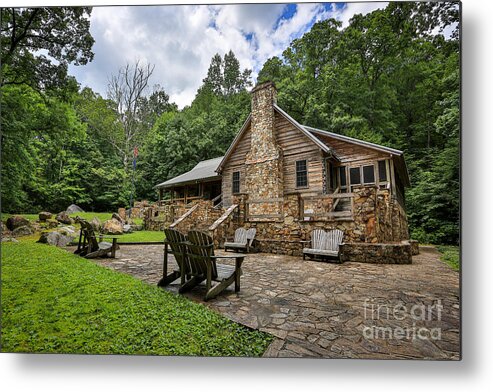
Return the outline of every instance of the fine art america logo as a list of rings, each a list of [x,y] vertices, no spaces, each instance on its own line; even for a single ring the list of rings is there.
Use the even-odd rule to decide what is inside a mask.
[[[441,328],[435,326],[441,321],[443,308],[440,298],[430,304],[421,304],[407,305],[403,303],[399,303],[394,305],[382,304],[378,304],[375,300],[367,298],[364,302],[364,313],[365,325],[363,329],[363,336],[367,339],[385,339],[408,340],[412,341],[417,339],[424,340],[441,340]]]

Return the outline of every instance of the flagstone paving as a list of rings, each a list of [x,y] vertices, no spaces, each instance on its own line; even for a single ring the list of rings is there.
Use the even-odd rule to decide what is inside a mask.
[[[440,261],[438,252],[432,247],[420,247],[421,255],[414,256],[412,265],[378,265],[348,262],[341,265],[314,261],[304,261],[299,257],[259,253],[247,255],[243,267],[240,293],[234,293],[234,285],[213,300],[202,302],[206,287],[198,287],[186,294],[189,298],[206,306],[241,324],[270,333],[276,337],[263,356],[270,357],[298,357],[412,359],[459,359],[460,341],[459,274]],[[94,261],[103,266],[132,275],[151,284],[157,284],[162,275],[163,247],[155,245],[121,246],[116,259],[99,259]],[[165,289],[177,293],[178,281]]]

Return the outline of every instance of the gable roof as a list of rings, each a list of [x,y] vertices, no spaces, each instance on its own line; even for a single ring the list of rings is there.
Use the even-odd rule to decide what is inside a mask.
[[[223,156],[199,162],[194,168],[187,172],[175,177],[155,186],[155,188],[167,188],[178,185],[183,184],[189,183],[193,183],[200,180],[208,180],[219,179],[222,177],[215,172],[219,164],[223,160]]]
[[[363,147],[372,149],[389,154],[397,158],[398,165],[397,166],[403,180],[405,186],[410,186],[410,181],[406,163],[404,159],[403,151],[354,138],[315,128],[299,124],[299,123],[276,104],[274,104],[274,109],[293,125],[297,129],[305,135],[308,139],[319,147],[323,151],[331,155],[336,159],[339,159],[336,151],[334,150],[316,135],[323,135],[331,137],[335,139],[355,144]],[[246,120],[217,167],[217,172],[220,173],[225,163],[232,153],[246,130],[251,123],[251,112]]]
[[[327,153],[336,156],[333,150],[310,132],[310,131],[306,129],[290,116],[276,104],[274,104],[274,108],[277,112],[283,116],[297,129],[302,133],[310,140],[314,143],[321,149]],[[219,174],[220,173],[224,165],[238,143],[244,133],[247,129],[251,122],[252,117],[250,113],[239,132],[224,155],[223,159],[218,166],[217,170]]]
[[[404,186],[410,186],[410,179],[406,163],[404,158],[403,151],[369,142],[363,140],[357,139],[343,135],[307,126],[303,126],[306,130],[315,134],[328,136],[333,138],[339,140],[355,144],[364,147],[387,153],[397,158],[397,168],[403,180]]]

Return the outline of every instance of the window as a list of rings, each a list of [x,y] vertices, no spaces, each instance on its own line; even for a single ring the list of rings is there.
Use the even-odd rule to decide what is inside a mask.
[[[351,168],[350,169],[350,184],[352,185],[361,184],[361,178],[360,167],[353,167]]]
[[[308,185],[307,163],[307,161],[305,160],[299,160],[301,161],[296,161],[296,187],[299,188],[307,187]]]
[[[363,183],[366,184],[370,184],[375,183],[375,174],[374,165],[366,165],[368,166],[363,166]]]
[[[341,166],[337,169],[339,169],[339,181],[341,189],[345,189],[347,185],[346,172],[346,166]]]
[[[240,191],[240,172],[238,171],[232,173],[232,193],[235,194],[239,193]]]
[[[387,168],[386,161],[384,160],[382,161],[378,161],[378,168],[379,178],[379,182],[386,182],[387,180]]]

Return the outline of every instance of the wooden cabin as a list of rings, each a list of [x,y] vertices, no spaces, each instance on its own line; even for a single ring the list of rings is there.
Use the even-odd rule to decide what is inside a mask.
[[[199,162],[194,168],[189,171],[171,179],[159,184],[155,187],[159,193],[159,204],[173,204],[178,203],[187,204],[196,200],[204,199],[209,200],[220,201],[221,193],[221,177],[216,171],[218,164],[222,161],[223,157],[220,157]]]
[[[266,244],[270,241],[290,254],[290,245],[308,239],[312,230],[316,228],[337,228],[344,231],[346,241],[375,243],[400,241],[408,239],[407,221],[404,206],[404,188],[410,185],[408,174],[402,151],[302,125],[277,105],[276,96],[277,92],[273,83],[267,82],[252,89],[251,112],[224,156],[200,163],[189,172],[158,185],[158,189],[171,191],[171,200],[190,201],[192,197],[211,198],[220,193],[224,209],[237,206],[238,225],[257,228],[258,237]],[[204,190],[211,182],[221,189],[206,195]],[[203,166],[208,166],[209,174],[195,175]],[[198,187],[193,196],[190,192],[190,186]],[[264,250],[270,250],[272,246],[265,246]],[[210,175],[213,168],[216,175]]]

